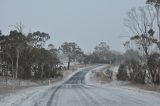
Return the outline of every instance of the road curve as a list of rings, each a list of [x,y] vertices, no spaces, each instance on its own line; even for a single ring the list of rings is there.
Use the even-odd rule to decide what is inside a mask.
[[[96,67],[94,66],[92,67],[83,69],[71,77],[66,81],[62,84],[48,88],[47,90],[40,92],[36,92],[31,95],[30,95],[20,103],[16,104],[16,106],[18,105],[19,106],[159,106],[160,104],[160,96],[158,96],[148,93],[140,92],[132,90],[125,89],[113,87],[109,87],[105,88],[97,86],[85,84],[85,76],[88,71]],[[13,106],[15,105],[14,103]]]

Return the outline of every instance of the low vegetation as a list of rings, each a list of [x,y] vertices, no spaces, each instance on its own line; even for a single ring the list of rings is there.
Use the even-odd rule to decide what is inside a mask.
[[[160,36],[160,32],[159,13],[160,7],[159,5],[160,1],[158,0],[148,0],[146,3],[151,4],[144,7],[140,7],[137,9],[131,9],[127,14],[126,22],[126,26],[129,28],[132,33],[133,36],[131,36],[129,41],[128,41],[124,44],[127,49],[126,53],[125,54],[126,57],[124,61],[120,66],[117,76],[118,80],[127,80],[138,83],[149,84],[147,83],[158,85],[160,84],[160,51],[160,39],[159,41]],[[158,38],[157,36],[158,33]]]

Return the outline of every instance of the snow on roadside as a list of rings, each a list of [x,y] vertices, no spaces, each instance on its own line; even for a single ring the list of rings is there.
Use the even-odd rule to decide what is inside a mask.
[[[85,80],[86,84],[90,85],[94,85],[107,86],[107,87],[110,86],[120,86],[128,84],[130,82],[124,81],[126,82],[122,81],[117,81],[116,76],[116,75],[118,71],[119,65],[111,66],[107,65],[103,65],[101,66],[100,66],[88,72],[86,76],[85,75]],[[102,81],[98,81],[95,77],[95,72],[101,71],[105,71],[102,69],[107,68],[108,68],[112,70],[113,72],[112,81],[102,84]]]
[[[63,83],[72,77],[72,76],[81,71],[83,71],[83,69],[89,68],[93,66],[86,66],[88,67],[79,68],[68,76],[68,77],[65,78],[60,82]]]
[[[120,65],[113,65],[108,68],[111,69],[113,73],[112,76],[112,81],[101,86],[108,86],[106,87],[111,86],[119,86],[117,87],[122,86],[129,84],[131,82],[127,81],[121,81],[117,80],[117,76],[116,78],[118,72],[119,66]]]
[[[35,96],[37,101],[38,99],[36,98],[41,97],[43,97],[40,95],[43,95],[45,91],[46,91],[51,88],[51,87],[56,86],[61,84],[70,78],[75,74],[79,72],[80,71],[81,71],[86,68],[87,67],[83,68],[76,69],[78,70],[76,71],[75,71],[67,77],[65,78],[61,81],[55,83],[49,86],[33,87],[28,88],[18,91],[15,92],[17,93],[11,93],[3,98],[0,99],[0,106],[15,106],[20,105],[24,101],[29,98],[32,98],[28,100],[30,100],[30,103],[26,103],[28,104],[27,106],[34,103],[35,102],[34,99]],[[89,67],[91,67],[90,65]]]
[[[102,67],[104,66],[98,67],[98,68],[91,71],[86,75],[86,83],[91,84],[89,85],[95,84],[104,88],[112,87],[116,88],[115,87],[122,89],[135,91],[137,92],[150,94],[160,97],[160,94],[156,92],[152,91],[145,90],[137,87],[126,86],[131,82],[127,81],[118,81],[116,77],[117,71],[118,73],[119,65],[114,65],[116,66],[110,66],[109,69],[111,69],[113,72],[113,79],[110,83],[102,84],[100,82],[98,83],[93,83],[95,82],[94,80],[96,79],[93,79],[95,73],[92,72],[98,69],[99,70],[100,70],[104,68],[106,66]]]
[[[99,84],[99,82],[98,84],[94,76],[95,75],[94,71],[95,72],[103,69],[108,66],[105,64],[105,65],[100,66],[93,69],[88,72],[85,77],[85,83],[89,85],[94,85],[92,84],[96,85]]]
[[[19,86],[29,86],[38,85],[38,84],[32,81],[26,80],[24,80],[14,79],[11,78],[7,80],[7,85],[10,86],[14,86],[12,87]],[[0,86],[6,86],[6,80],[4,78],[0,77],[1,81],[0,79]]]
[[[102,83],[94,80],[96,80],[95,77],[95,73],[93,72],[98,71],[103,69],[107,66],[106,65],[102,65],[102,66],[96,68],[88,72],[85,77],[85,83],[89,85],[93,85],[98,86],[104,88],[108,88],[121,90],[126,91],[130,91],[138,93],[138,92],[142,94],[146,94],[149,95],[147,94],[153,95],[159,97],[160,97],[160,93],[159,93],[152,91],[148,91],[143,89],[130,87],[131,86],[122,86],[127,84],[130,82],[124,81],[126,82],[122,81],[117,81],[116,78],[112,79],[114,80],[109,83],[105,84],[100,84]],[[115,66],[108,67],[113,71],[114,76],[115,78],[118,71],[119,65],[117,65]]]
[[[42,86],[40,87],[35,87],[27,88],[23,90],[17,91],[16,93],[12,93],[5,97],[1,99],[0,100],[0,106],[15,106],[22,102],[22,101],[26,99],[32,95],[36,94],[34,93],[40,92],[47,89],[49,86]]]
[[[110,69],[112,69],[113,72],[117,73],[119,68],[119,65],[115,65],[117,66],[111,66]]]

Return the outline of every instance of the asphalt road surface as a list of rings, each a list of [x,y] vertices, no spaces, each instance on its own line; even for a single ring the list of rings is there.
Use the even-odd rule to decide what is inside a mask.
[[[89,85],[85,84],[85,76],[88,71],[94,68],[95,68],[95,66],[93,67],[87,68],[80,71],[61,84],[56,86],[53,86],[43,91],[38,91],[33,93],[23,100],[17,104],[11,104],[14,106],[14,105],[23,106],[160,106],[160,97],[157,93],[157,95],[149,93],[136,91],[137,90],[131,90],[115,87],[102,87],[93,85]]]

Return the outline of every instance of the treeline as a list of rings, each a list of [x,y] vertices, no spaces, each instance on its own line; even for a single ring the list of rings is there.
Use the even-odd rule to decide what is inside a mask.
[[[116,63],[120,62],[123,58],[122,54],[119,52],[111,50],[110,49],[109,44],[108,46],[106,42],[100,42],[95,48],[93,52],[87,55],[85,53],[84,58],[84,63],[87,64],[101,63],[110,64]]]
[[[2,34],[2,31],[0,34],[0,51],[1,69],[2,70],[1,74],[4,75],[10,76],[14,78],[31,79],[29,78],[40,79],[45,78],[56,77],[61,76],[60,72],[59,74],[56,68],[57,64],[60,63],[60,62],[57,56],[57,49],[54,48],[53,44],[49,44],[47,49],[44,48],[44,43],[45,45],[46,41],[50,39],[50,37],[48,33],[38,31],[36,32],[26,34],[28,35],[23,34],[21,30],[13,30],[7,35]]]
[[[124,44],[127,49],[126,54],[125,52],[126,57],[124,62],[120,65],[117,77],[120,80],[127,80],[138,83],[144,83],[142,84],[149,83],[159,85],[160,83],[160,20],[160,0],[147,0],[147,6],[143,7],[135,8],[131,9],[127,14],[127,18],[125,20],[126,26],[131,30],[132,34],[129,41],[128,41]]]
[[[9,76],[14,78],[29,79],[40,79],[49,78],[62,77],[62,75],[61,71],[63,70],[70,69],[70,64],[71,62],[75,62],[84,63],[83,61],[84,53],[80,47],[74,42],[64,42],[59,48],[55,48],[53,44],[49,44],[47,49],[45,45],[46,43],[50,38],[50,36],[48,33],[37,31],[32,33],[24,34],[23,31],[24,25],[20,22],[15,25],[11,25],[11,27],[15,28],[17,30],[13,30],[7,35],[2,34],[2,32],[0,29],[0,74],[3,76]],[[65,55],[61,61],[60,59],[61,59],[60,55]],[[65,63],[66,64],[65,62],[69,63],[66,67]],[[65,61],[62,60],[66,59]]]
[[[32,33],[25,34],[20,30],[13,30],[7,35],[2,34],[1,30],[0,33],[0,51],[1,75],[4,76],[9,76],[14,78],[29,79],[40,79],[58,77],[62,77],[61,70],[64,69],[70,69],[70,63],[73,62],[78,62],[82,64],[90,64],[101,63],[110,64],[114,63],[119,62],[123,59],[122,55],[118,52],[110,50],[110,48],[107,44],[106,42],[102,42],[98,45],[95,48],[93,52],[87,55],[82,50],[75,42],[65,42],[57,49],[55,48],[53,44],[49,44],[47,49],[45,48],[45,44],[50,38],[49,34],[48,34],[44,32],[37,31]],[[67,67],[59,60],[59,56],[57,56],[61,54],[65,55],[66,60],[68,64]]]

